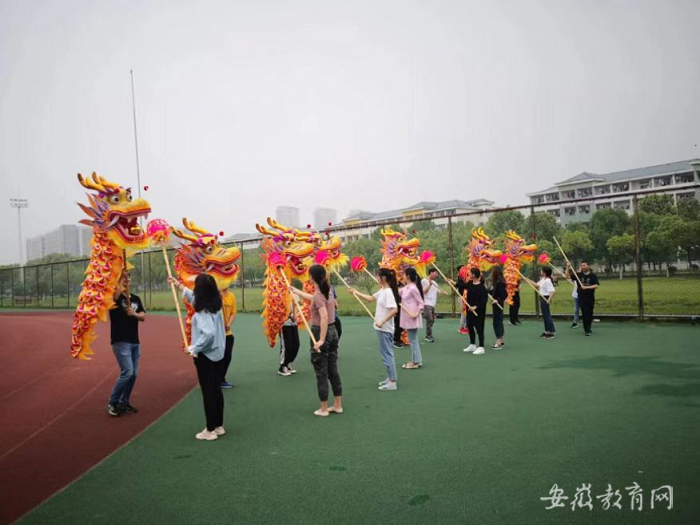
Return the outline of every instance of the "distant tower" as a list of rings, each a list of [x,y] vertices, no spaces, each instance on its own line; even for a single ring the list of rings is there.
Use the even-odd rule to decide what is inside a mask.
[[[320,230],[329,226],[329,222],[330,224],[335,225],[337,221],[337,210],[328,208],[317,208],[314,212],[313,228]]]
[[[300,211],[299,208],[287,206],[278,206],[276,209],[276,220],[284,226],[295,227],[297,228],[300,227],[299,214]]]

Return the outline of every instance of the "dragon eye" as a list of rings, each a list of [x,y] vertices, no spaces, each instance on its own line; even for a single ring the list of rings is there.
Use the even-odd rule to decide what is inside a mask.
[[[126,194],[126,198],[127,202],[132,202],[133,198],[131,192],[127,192]]]
[[[205,246],[204,250],[207,254],[211,254],[213,252],[214,248],[214,246],[210,244],[209,244]]]
[[[121,200],[121,199],[119,195],[113,195],[109,197],[109,202],[112,204],[119,204]]]

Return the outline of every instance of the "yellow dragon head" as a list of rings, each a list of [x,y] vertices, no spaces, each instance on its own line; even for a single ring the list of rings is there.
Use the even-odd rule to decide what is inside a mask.
[[[317,248],[313,256],[308,259],[307,264],[319,264],[325,267],[327,271],[337,271],[346,266],[349,260],[348,256],[342,253],[342,241],[340,237],[336,236],[331,236],[324,240],[321,237],[321,242],[317,244]]]
[[[273,219],[268,217],[267,221],[270,228],[256,223],[256,228],[265,238],[262,245],[263,249],[269,254],[276,253],[285,264],[285,268],[290,277],[302,280],[308,279],[308,259],[313,253],[318,241],[313,232],[304,232],[283,226]]]
[[[92,227],[95,233],[102,233],[115,245],[120,249],[134,251],[148,247],[150,239],[138,223],[139,218],[146,218],[151,211],[150,204],[145,200],[140,198],[134,199],[130,188],[125,188],[102,177],[93,172],[90,177],[84,177],[78,173],[78,179],[81,185],[96,194],[88,194],[89,206],[78,203],[79,207],[90,217],[79,222]]]
[[[526,263],[533,262],[537,248],[537,244],[532,244],[526,245],[524,239],[518,235],[514,230],[508,230],[505,235],[506,239],[505,246],[505,253],[507,257],[519,259],[521,263]]]
[[[487,270],[499,262],[501,254],[499,250],[492,249],[494,242],[484,231],[481,227],[472,230],[472,239],[466,248],[469,260],[469,265],[477,267],[483,271]]]
[[[211,275],[216,280],[219,290],[226,290],[237,279],[239,270],[238,261],[242,255],[239,248],[235,246],[227,248],[218,242],[218,237],[183,217],[183,224],[188,233],[174,228],[172,233],[179,238],[185,240],[188,244],[182,243],[175,257],[175,268],[179,278],[187,286],[192,288],[197,275],[204,273]]]

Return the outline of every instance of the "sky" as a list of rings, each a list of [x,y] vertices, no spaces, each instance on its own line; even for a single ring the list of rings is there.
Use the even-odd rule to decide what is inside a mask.
[[[412,1],[408,0],[286,1],[76,1],[0,0],[0,264],[18,262],[17,218],[8,198],[28,198],[30,207],[22,213],[25,239],[84,217],[76,204],[87,200],[75,174],[95,171],[137,191],[130,71],[134,70],[141,179],[155,216],[177,224],[185,215],[213,231],[249,232],[280,204],[302,209],[301,221],[310,221],[315,207],[337,208],[341,218],[351,210],[383,211],[427,200],[487,198],[501,205],[524,204],[527,194],[584,171],[607,172],[700,157],[700,125],[700,2],[693,0]]]

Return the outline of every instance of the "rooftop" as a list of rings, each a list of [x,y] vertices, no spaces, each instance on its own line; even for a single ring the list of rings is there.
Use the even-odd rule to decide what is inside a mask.
[[[422,201],[408,207],[381,212],[359,211],[343,219],[343,222],[356,221],[375,221],[401,217],[405,213],[417,210],[438,211],[460,209],[478,209],[492,206],[495,202],[485,199],[477,199],[468,201],[453,199],[453,200],[434,202],[436,201]]]

